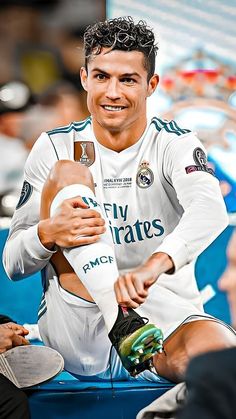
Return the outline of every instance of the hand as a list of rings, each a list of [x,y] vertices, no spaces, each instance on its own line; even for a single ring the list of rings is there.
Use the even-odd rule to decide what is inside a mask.
[[[29,331],[21,325],[17,324],[13,322],[9,322],[7,323],[1,324],[2,329],[3,328],[10,329],[16,333],[17,335],[24,336],[29,334]]]
[[[39,237],[43,245],[49,249],[53,247],[55,244],[61,247],[67,248],[89,244],[94,243],[99,240],[101,234],[105,233],[105,222],[99,212],[93,209],[90,209],[87,204],[85,204],[81,197],[77,197],[64,200],[58,209],[56,214],[50,218],[39,222],[38,231]]]
[[[133,271],[123,275],[120,275],[115,283],[114,287],[117,300],[118,304],[127,307],[133,308],[137,308],[140,304],[144,303],[148,295],[148,290],[152,284],[154,284],[158,278],[162,273],[174,273],[174,264],[171,258],[168,254],[161,252],[157,252],[150,257],[143,265]]]
[[[29,341],[25,339],[22,335],[17,334],[12,328],[5,327],[4,323],[3,325],[0,325],[0,353],[2,353],[13,347],[19,346],[22,345],[30,345]]]
[[[157,274],[155,274],[149,269],[145,267],[141,267],[132,272],[119,276],[118,280],[115,283],[114,287],[116,295],[117,301],[120,305],[132,308],[136,308],[144,302],[148,295],[148,290],[151,285],[155,282],[157,278]]]
[[[236,264],[229,264],[221,277],[218,282],[219,289],[227,293],[229,293],[231,292],[236,294]]]
[[[224,292],[226,292],[227,298],[229,304],[231,319],[231,324],[235,329],[236,327],[236,264],[234,263],[229,263],[229,264],[226,269],[221,278],[219,279],[218,284],[220,290]]]

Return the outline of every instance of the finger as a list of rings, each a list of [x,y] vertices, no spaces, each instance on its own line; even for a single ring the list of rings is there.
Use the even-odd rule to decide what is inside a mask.
[[[13,347],[17,346],[26,345],[30,345],[30,342],[22,336],[20,335],[14,334],[12,338],[12,345]]]
[[[119,277],[116,283],[117,288],[117,294],[119,299],[118,303],[127,307],[136,308],[140,305],[131,299],[127,289],[125,283],[124,277],[120,276],[122,277]]]
[[[144,290],[148,291],[147,290],[155,283],[155,280],[151,279],[147,279],[149,280],[144,281],[143,286],[144,284]]]
[[[87,245],[95,243],[100,240],[100,235],[95,235],[93,236],[77,236],[77,238],[73,240],[70,240],[69,245],[68,243],[63,246],[65,247],[76,247],[84,245]]]
[[[21,329],[14,330],[15,333],[19,335],[23,335],[24,336],[29,334],[29,330],[25,329],[27,328],[22,327]]]
[[[84,202],[81,196],[77,196],[72,198],[66,199],[62,202],[67,206],[69,206],[75,208],[89,208],[89,205]]]
[[[116,297],[118,304],[120,304],[121,297],[118,284],[117,283],[116,281],[114,284],[114,289]]]
[[[81,228],[73,231],[73,233],[76,237],[77,238],[84,237],[88,237],[96,235],[100,235],[104,233],[105,233],[106,229],[104,226],[99,226],[101,227],[93,227]]]
[[[132,301],[137,302],[135,303],[142,304],[145,300],[145,298],[141,295],[139,295],[132,281],[133,280],[132,275],[133,274],[129,274],[124,276],[125,286],[128,293]]]
[[[4,323],[6,324],[0,324],[0,329],[9,329],[11,328],[7,325],[9,324]]]
[[[24,327],[24,326],[16,324],[17,323],[8,323],[10,329],[14,331],[17,334],[21,334],[26,335],[30,332],[25,328]]]
[[[146,288],[145,290],[145,283],[143,283],[138,276],[135,275],[137,274],[132,274],[132,281],[135,289],[137,293],[140,297],[145,299],[148,295],[148,292]]]
[[[105,226],[105,221],[101,218],[89,218],[85,219],[80,217],[75,220],[72,221],[72,227],[75,228],[79,229],[89,227],[101,227]]]
[[[88,209],[84,209],[78,208],[74,210],[73,214],[75,217],[79,217],[78,216],[83,219],[94,218],[102,219],[102,217],[101,213],[95,210],[87,208]]]

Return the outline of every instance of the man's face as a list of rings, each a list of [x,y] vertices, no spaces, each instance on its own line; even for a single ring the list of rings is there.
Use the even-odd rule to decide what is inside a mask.
[[[83,67],[81,70],[81,78],[83,86],[87,92],[87,100],[88,108],[95,122],[105,129],[111,132],[120,132],[130,127],[134,124],[143,124],[144,120],[146,121],[146,98],[152,94],[158,83],[158,76],[152,77],[148,84],[147,79],[147,71],[144,66],[144,57],[142,53],[137,51],[131,51],[129,52],[116,50],[108,52],[108,49],[103,49],[99,55],[95,55],[89,60],[87,73]]]

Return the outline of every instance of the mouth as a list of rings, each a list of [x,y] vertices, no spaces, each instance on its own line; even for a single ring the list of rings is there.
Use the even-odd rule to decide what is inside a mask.
[[[111,105],[102,105],[102,108],[106,110],[106,111],[113,112],[117,112],[121,111],[126,108],[125,106]]]

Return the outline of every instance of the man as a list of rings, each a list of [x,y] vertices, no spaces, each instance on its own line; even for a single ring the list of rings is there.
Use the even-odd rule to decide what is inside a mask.
[[[153,33],[142,20],[136,25],[130,17],[105,21],[88,28],[85,33],[85,67],[81,69],[81,82],[87,93],[87,103],[92,118],[43,133],[35,145],[26,163],[23,189],[12,223],[4,255],[5,268],[10,278],[17,280],[43,269],[44,294],[39,311],[39,324],[41,336],[45,342],[63,354],[66,369],[78,376],[95,376],[102,378],[128,379],[129,375],[155,380],[157,376],[150,373],[152,359],[156,372],[166,378],[177,382],[181,380],[189,360],[194,355],[214,349],[234,346],[236,341],[234,333],[218,320],[204,314],[194,275],[194,260],[227,225],[227,216],[218,183],[207,166],[205,153],[197,137],[188,130],[179,128],[174,121],[169,122],[154,118],[148,122],[146,112],[146,100],[155,90],[158,84],[158,77],[155,73],[155,57],[157,49]],[[110,351],[111,342],[118,352]],[[162,329],[165,340],[162,353]]]
[[[232,236],[227,247],[227,265],[225,270],[218,283],[220,289],[226,293],[230,309],[231,317],[231,323],[235,329],[236,325],[236,230],[234,229]]]
[[[64,364],[63,357],[53,349],[44,346],[34,345],[30,345],[30,343],[25,337],[29,332],[26,328],[13,322],[8,316],[0,315],[0,415],[1,419],[26,419],[30,417],[28,402],[25,393],[20,389],[34,386],[48,380],[57,374],[63,369]]]
[[[11,419],[11,418],[18,419],[26,419],[30,417],[28,402],[27,398],[24,392],[18,388],[6,377],[0,373],[0,418]],[[28,345],[29,343],[25,337],[28,333],[28,332],[23,326],[15,324],[9,317],[0,314],[0,354],[1,354],[10,349],[19,345]],[[1,371],[2,364],[0,368]],[[1,365],[1,359],[0,362]]]

